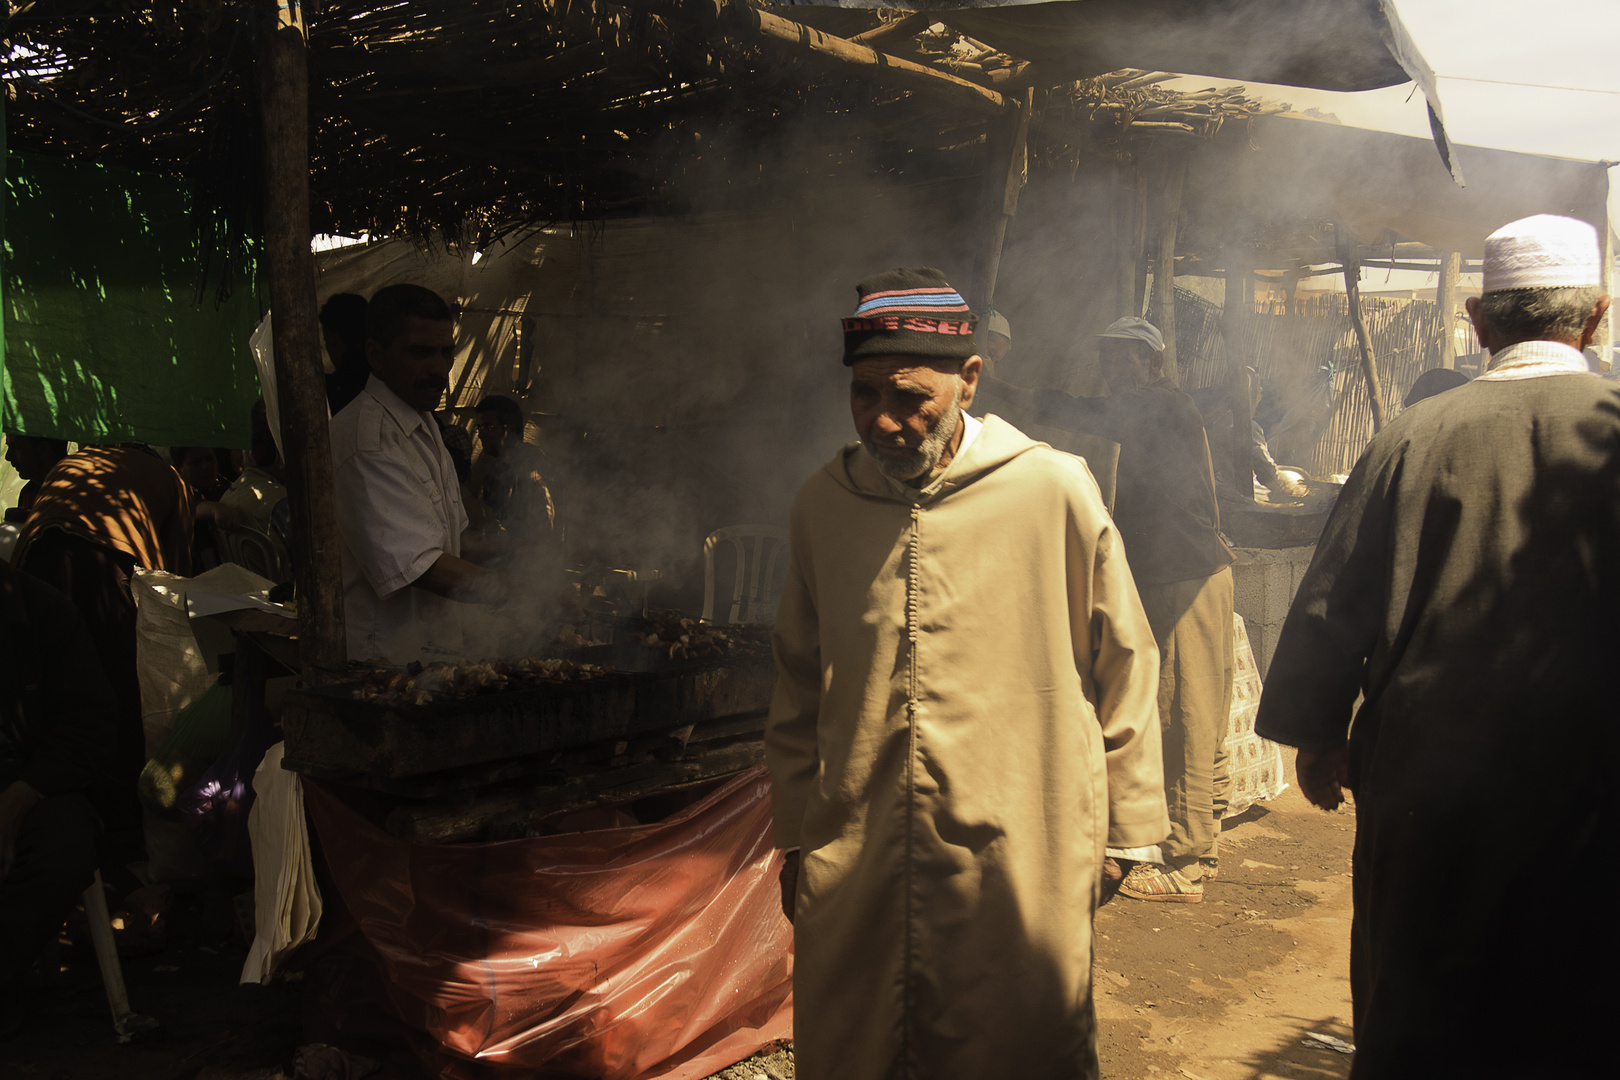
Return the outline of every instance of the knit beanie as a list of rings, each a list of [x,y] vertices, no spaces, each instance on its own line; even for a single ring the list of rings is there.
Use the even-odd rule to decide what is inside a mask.
[[[930,359],[965,360],[977,354],[974,336],[976,320],[962,296],[946,280],[939,270],[931,268],[898,268],[870,276],[857,285],[859,302],[854,314],[843,319],[845,366],[870,357],[901,355]]]

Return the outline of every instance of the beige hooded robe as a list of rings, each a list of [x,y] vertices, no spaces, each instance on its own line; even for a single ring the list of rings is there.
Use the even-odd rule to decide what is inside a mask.
[[[792,509],[790,570],[774,633],[779,676],[766,734],[778,845],[803,847],[795,932],[795,1063],[803,1080],[880,1078],[1066,1080],[1097,1074],[1091,990],[1092,924],[1104,847],[1154,845],[1168,834],[1157,718],[1157,653],[1118,538],[1084,462],[1031,440],[994,415],[938,481],[910,499],[895,488],[857,445],[846,448],[803,486]]]

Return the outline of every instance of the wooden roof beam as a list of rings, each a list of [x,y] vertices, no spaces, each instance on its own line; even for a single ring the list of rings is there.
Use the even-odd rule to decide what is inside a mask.
[[[897,21],[884,24],[848,39],[854,44],[872,46],[894,39],[908,40],[928,29],[936,20],[932,14],[916,12],[905,16]]]
[[[730,3],[725,0],[701,0],[706,4],[714,1],[722,27],[751,31],[765,38],[791,45],[871,70],[874,76],[898,87],[933,92],[964,107],[987,111],[1009,111],[1017,107],[1002,95],[981,85],[852,42],[741,3]]]

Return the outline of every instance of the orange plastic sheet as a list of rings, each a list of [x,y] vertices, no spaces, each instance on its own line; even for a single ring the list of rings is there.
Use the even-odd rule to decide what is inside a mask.
[[[389,998],[402,1021],[435,1042],[434,1069],[442,1076],[600,1077],[604,1080],[696,1080],[791,1035],[791,928],[780,912],[779,859],[770,840],[769,779],[760,765],[660,823],[475,845],[410,845],[394,838],[318,783],[306,783],[306,796],[336,888],[381,967]]]

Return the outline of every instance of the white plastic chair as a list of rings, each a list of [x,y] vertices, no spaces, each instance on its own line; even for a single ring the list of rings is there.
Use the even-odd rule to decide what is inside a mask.
[[[274,582],[281,583],[291,579],[290,561],[274,538],[250,529],[243,528],[229,533],[221,533],[224,560],[241,566],[262,577]]]
[[[766,525],[746,524],[722,528],[709,535],[704,541],[705,590],[701,622],[713,623],[715,607],[715,550],[721,543],[730,543],[736,548],[736,562],[731,602],[727,622],[750,624],[768,623],[774,621],[780,594],[773,586],[779,565],[785,568],[784,558],[788,545],[787,529]]]

